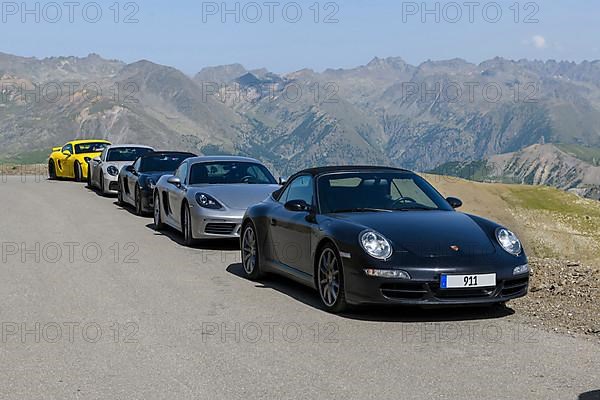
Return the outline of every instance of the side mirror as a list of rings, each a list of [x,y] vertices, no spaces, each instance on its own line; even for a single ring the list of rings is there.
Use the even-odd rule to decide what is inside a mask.
[[[461,200],[457,198],[453,197],[449,197],[445,200],[455,209],[459,209],[458,208],[462,207],[463,204]]]
[[[284,206],[287,210],[294,212],[310,212],[311,210],[311,206],[307,204],[304,200],[292,200],[287,202]]]
[[[279,185],[281,185],[282,186],[286,184],[288,180],[288,178],[286,177],[279,177],[279,181],[278,179]]]
[[[62,154],[68,157],[72,155],[72,154],[69,150],[65,150],[61,152],[63,153]]]
[[[133,165],[130,165],[125,167],[125,171],[133,173],[135,172],[135,167],[134,169]]]
[[[175,176],[171,176],[173,177],[168,178],[167,182],[170,184],[177,186],[181,186],[181,182],[180,178],[179,178]]]

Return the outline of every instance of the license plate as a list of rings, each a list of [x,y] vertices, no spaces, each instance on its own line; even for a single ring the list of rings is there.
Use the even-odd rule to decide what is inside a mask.
[[[493,274],[464,275],[442,275],[440,285],[441,289],[463,289],[468,288],[491,287],[496,287],[496,273]]]

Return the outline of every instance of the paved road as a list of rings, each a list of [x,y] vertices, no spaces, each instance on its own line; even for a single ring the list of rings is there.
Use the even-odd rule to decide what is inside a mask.
[[[151,220],[139,217],[75,183],[1,177],[0,188],[0,241],[3,247],[0,273],[0,320],[3,326],[0,347],[0,399],[457,399],[597,399],[598,394],[583,394],[600,389],[600,346],[584,340],[532,330],[516,323],[509,309],[486,312],[471,309],[447,310],[366,309],[341,317],[321,312],[314,292],[275,277],[259,284],[243,279],[235,244],[223,244],[220,249],[184,248],[173,233],[157,234],[151,228]]]

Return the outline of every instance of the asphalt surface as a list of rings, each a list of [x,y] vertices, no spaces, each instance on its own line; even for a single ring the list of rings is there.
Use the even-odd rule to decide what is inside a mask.
[[[316,292],[275,277],[256,284],[243,278],[235,243],[205,245],[190,249],[182,246],[175,232],[155,233],[150,219],[138,217],[114,204],[116,199],[102,197],[77,183],[2,176],[0,180],[0,234],[2,264],[0,270],[0,399],[436,399],[571,399],[590,400],[600,398],[600,345],[583,339],[553,334],[520,325],[510,309],[445,309],[439,310],[366,308],[341,317],[320,311]]]

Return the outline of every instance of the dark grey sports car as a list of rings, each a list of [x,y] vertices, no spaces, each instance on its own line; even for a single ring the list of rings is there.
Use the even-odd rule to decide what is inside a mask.
[[[416,174],[405,170],[376,167],[325,167],[305,170],[291,177],[286,185],[266,200],[249,208],[243,220],[241,240],[241,252],[244,271],[250,279],[258,279],[266,272],[275,272],[317,289],[324,307],[330,312],[341,312],[350,304],[387,303],[428,305],[433,304],[487,304],[502,303],[527,294],[529,278],[528,260],[517,237],[505,227],[483,218],[454,211],[463,204],[456,198],[444,198],[425,180]]]
[[[134,206],[137,215],[153,212],[154,207],[153,202],[153,195],[156,184],[161,177],[166,174],[172,174],[185,159],[196,156],[194,153],[181,152],[160,151],[147,153],[139,158],[131,165],[121,169],[118,178],[118,201],[119,205],[123,205],[128,204]]]

